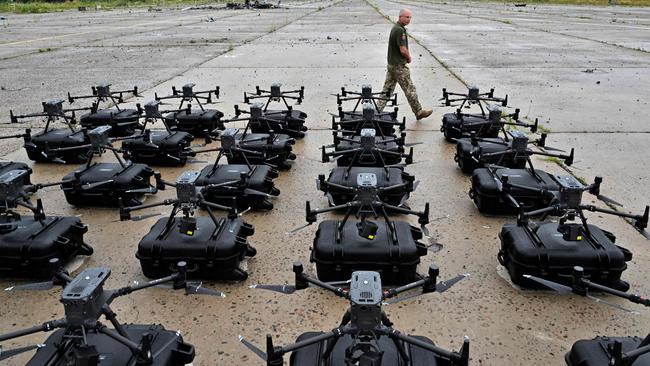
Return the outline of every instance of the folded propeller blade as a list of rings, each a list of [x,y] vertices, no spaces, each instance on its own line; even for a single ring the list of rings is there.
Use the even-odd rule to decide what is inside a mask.
[[[157,193],[157,189],[154,187],[148,187],[146,188],[134,189],[125,191],[125,193],[133,193],[152,194]]]
[[[465,278],[471,276],[468,274],[462,274],[448,280],[440,282],[436,285],[436,291],[434,292],[442,293],[446,291],[454,285]],[[417,297],[427,293],[421,292],[416,292],[410,294],[395,298],[390,299],[383,304],[388,305],[392,304]]]
[[[32,345],[13,349],[6,350],[2,350],[2,348],[0,345],[0,361],[5,360],[12,357],[22,353],[30,351],[34,349],[39,349],[45,347],[45,344],[34,344],[36,345]]]
[[[109,180],[98,182],[86,184],[81,187],[84,190],[92,189],[106,184],[112,183],[114,180],[110,179],[112,180]]]
[[[528,279],[534,281],[559,293],[563,295],[569,294],[573,292],[573,288],[558,283],[540,278],[535,276],[529,275],[522,275]]]
[[[245,339],[242,335],[239,335],[238,338],[240,342],[264,361],[267,361],[267,356],[265,352],[264,352],[256,346],[251,343]]]
[[[636,315],[640,315],[640,313],[636,311],[630,310],[624,307],[614,303],[609,302],[605,300],[587,293],[586,296],[594,301],[598,303],[601,303],[608,306],[624,311],[628,313]]]
[[[287,232],[285,232],[289,235],[291,235],[302,230],[311,225],[311,223],[307,223],[307,224],[301,226],[293,229]]]
[[[44,282],[32,283],[29,284],[17,285],[5,288],[4,291],[10,292],[13,291],[24,291],[43,290],[47,290],[51,289],[55,286],[54,285],[53,281],[48,281]]]
[[[130,220],[133,221],[140,221],[153,217],[161,215],[161,213],[152,213],[148,214],[144,214],[132,217],[131,218]]]
[[[255,285],[250,285],[249,288],[254,289],[260,289],[265,290],[282,293],[285,294],[292,294],[297,291],[294,285],[280,285],[258,284],[253,284]]]
[[[596,196],[598,199],[606,203],[607,203],[621,207],[623,206],[622,204],[606,196],[600,194]]]

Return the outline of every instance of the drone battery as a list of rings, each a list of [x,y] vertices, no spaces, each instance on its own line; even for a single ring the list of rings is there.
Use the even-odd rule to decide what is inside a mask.
[[[235,197],[238,209],[244,210],[250,207],[252,209],[271,210],[274,206],[267,196],[258,194],[250,194],[246,193],[246,189],[252,189],[273,196],[279,195],[280,191],[275,186],[273,180],[279,176],[279,171],[266,165],[251,165],[253,172],[242,182],[242,174],[249,174],[250,170],[247,165],[231,164],[226,165],[218,165],[215,170],[213,165],[209,165],[203,168],[195,183],[197,187],[200,187],[205,200],[222,205],[231,206]],[[235,182],[229,186],[216,187],[208,186],[227,182]]]
[[[262,164],[267,163],[276,166],[280,169],[286,170],[291,168],[291,164],[288,163],[289,160],[295,160],[296,156],[292,151],[295,139],[285,134],[275,134],[269,139],[270,134],[256,133],[245,134],[243,139],[238,142],[239,146],[243,149],[264,153],[266,156],[259,156],[247,154],[244,160],[244,153],[237,151],[232,151],[232,154],[227,154],[228,164],[245,164],[246,158],[250,164]]]
[[[355,166],[364,166],[381,167],[385,165],[397,164],[401,163],[402,159],[400,155],[387,154],[382,152],[375,152],[371,153],[359,153],[358,160]],[[386,137],[379,136],[375,136],[375,146],[379,149],[388,151],[392,153],[402,153],[403,149],[394,141],[384,142],[384,140],[394,140],[395,137],[391,135]],[[360,147],[359,143],[353,143],[341,140],[335,147],[336,152],[353,150]],[[341,155],[337,160],[337,166],[349,166],[354,157],[354,154]],[[360,136],[350,136],[349,139],[360,142],[361,138]]]
[[[340,239],[337,243],[339,221],[329,220],[320,222],[313,244],[310,261],[316,263],[318,278],[323,281],[341,281],[349,279],[354,271],[364,270],[380,272],[382,284],[404,284],[414,281],[418,278],[416,270],[422,256],[428,254],[425,245],[417,241],[422,238],[422,233],[419,228],[414,227],[403,221],[393,221],[397,240],[393,242],[390,231],[385,221],[375,221],[378,227],[373,239],[367,239],[359,235],[356,221],[348,220],[343,227],[340,233]]]
[[[454,142],[468,133],[475,132],[477,137],[485,137],[492,138],[497,137],[502,124],[492,123],[486,118],[479,116],[458,115],[457,113],[446,113],[443,117],[440,131],[442,132],[448,142]]]
[[[632,253],[626,249],[615,245],[615,236],[593,225],[588,225],[592,238],[585,235],[580,236],[572,240],[563,236],[561,226],[583,226],[575,223],[561,225],[553,222],[533,222],[523,227],[516,224],[505,224],[499,236],[501,240],[501,249],[498,256],[499,261],[508,271],[513,283],[526,287],[538,288],[540,285],[523,277],[523,275],[530,275],[537,276],[571,286],[573,266],[580,266],[584,268],[586,277],[591,281],[626,292],[629,287],[628,283],[621,280],[621,274],[627,267],[626,262],[632,260]]]
[[[614,357],[613,351],[615,342],[621,342],[621,349],[624,354],[640,347],[644,339],[637,337],[597,337],[591,340],[581,340],[574,343],[570,351],[565,355],[565,359],[567,366],[593,366],[610,365]],[[637,366],[650,366],[650,353],[646,353],[641,355],[630,365]]]
[[[410,360],[404,360],[394,342],[389,337],[385,336],[377,339],[377,346],[383,353],[381,362],[375,365],[380,366],[435,366],[450,365],[449,360],[444,360],[435,354],[425,349],[399,341],[401,345],[409,356]],[[331,341],[322,341],[297,350],[292,353],[290,359],[290,366],[314,366],[318,365],[339,366],[345,366],[350,364],[346,362],[346,350],[354,345],[354,340],[351,335],[347,334],[337,339],[328,362],[322,358]],[[297,338],[296,342],[305,341],[316,336],[322,335],[322,332],[308,332],[302,334]],[[433,345],[434,343],[428,338],[421,336],[411,336],[420,341]]]
[[[80,119],[81,126],[90,130],[102,126],[111,126],[110,135],[112,137],[121,137],[133,135],[137,130],[143,128],[139,121],[140,113],[138,110],[132,109],[120,109],[107,108],[98,110],[96,112],[83,115]]]
[[[511,146],[510,142],[506,141],[503,138],[497,137],[495,138],[483,138],[474,145],[471,138],[462,138],[458,139],[456,153],[454,158],[463,173],[470,174],[476,169],[482,167],[487,164],[494,164],[510,168],[519,169],[525,168],[527,160],[525,155],[516,157],[515,154],[510,154],[491,156],[486,156],[483,154],[499,153],[508,150]]]
[[[307,114],[299,110],[292,109],[290,110],[268,110],[263,112],[263,117],[270,119],[263,122],[251,120],[250,127],[251,131],[255,133],[268,133],[271,131],[287,135],[294,138],[303,138],[308,128],[304,125]]]
[[[190,112],[184,111],[176,112],[165,115],[166,124],[171,130],[187,132],[196,137],[204,137],[210,132],[216,129],[224,129],[225,127],[221,119],[224,115],[221,111],[214,109],[207,109],[203,110],[194,108]]]
[[[74,131],[68,128],[61,129],[50,129],[46,132],[42,132],[31,136],[25,141],[24,147],[30,160],[41,162],[45,162],[62,161],[66,163],[82,163],[87,160],[87,156],[91,147],[75,149],[66,151],[49,151],[54,149],[75,147],[89,144],[90,142],[84,131]]]
[[[49,216],[41,221],[30,218],[25,218],[0,225],[0,275],[12,277],[47,278],[53,275],[53,269],[48,264],[50,259],[59,258],[63,264],[77,255],[90,255],[94,252],[90,246],[84,243],[83,236],[89,229],[76,217],[59,217]]]
[[[400,123],[393,115],[388,113],[374,116],[374,119],[379,122],[372,122],[358,121],[363,119],[362,112],[344,111],[339,123],[339,129],[345,131],[353,131],[354,136],[360,134],[361,130],[365,128],[372,128],[376,129],[378,126],[382,133],[377,135],[393,137],[396,132],[396,127]]]
[[[348,187],[359,188],[357,176],[362,173],[370,173],[375,175],[377,179],[377,188],[383,188],[414,181],[414,176],[404,172],[402,168],[394,167],[388,168],[388,173],[384,168],[368,167],[353,167],[348,171],[348,167],[337,167],[332,169],[327,182]],[[409,195],[413,190],[411,186],[379,193],[379,197],[381,201],[390,205],[397,206],[401,204]],[[346,191],[325,185],[321,185],[321,189],[326,193],[330,193],[333,205],[341,205],[354,200],[356,193]]]
[[[144,275],[150,278],[159,278],[174,273],[175,266],[180,261],[187,261],[188,269],[187,274],[189,278],[237,281],[244,281],[249,274],[240,268],[240,262],[246,257],[253,257],[257,252],[247,241],[247,237],[253,235],[254,227],[239,218],[234,219],[218,218],[216,227],[211,218],[205,217],[196,217],[196,230],[189,233],[181,229],[183,218],[175,217],[168,227],[168,218],[161,218],[142,239],[139,244],[136,256],[140,261]]]
[[[78,347],[70,346],[70,334],[67,334],[65,329],[55,331],[45,342],[45,346],[38,349],[35,354],[26,365],[31,366],[49,365],[53,366],[86,365],[75,359],[74,354],[88,350],[94,353],[100,361],[98,364],[90,363],[90,365],[140,365],[130,348],[105,334],[99,333],[93,328],[87,328],[82,336],[89,347]],[[179,332],[167,330],[161,325],[124,324],[122,326],[131,341],[139,344],[141,339],[147,334],[152,335],[151,351],[155,358],[152,364],[158,366],[183,366],[192,363],[195,356],[195,350],[193,345],[184,342],[183,338]]]
[[[83,166],[64,177],[61,187],[69,204],[77,206],[92,206],[115,207],[119,206],[119,199],[121,198],[124,206],[132,206],[141,204],[139,199],[144,192],[130,192],[135,190],[155,189],[150,184],[150,178],[154,175],[154,171],[148,166],[144,164],[132,164],[124,168],[119,163],[96,163],[87,168]],[[104,183],[93,186],[97,183]]]
[[[150,141],[146,141],[144,136],[133,139],[123,140],[121,149],[125,150],[124,158],[137,163],[142,163],[157,166],[181,166],[185,165],[187,161],[187,157],[184,153],[189,147],[194,138],[192,135],[186,132],[168,132],[164,131],[150,131]]]
[[[510,194],[526,212],[547,207],[560,188],[551,175],[541,170],[534,170],[540,178],[534,177],[528,169],[497,169],[494,173],[487,168],[475,169],[472,176],[472,187],[469,193],[481,213],[492,215],[516,215],[519,211],[500,190],[501,185],[499,181],[506,174],[509,178],[509,182],[515,185],[525,186],[540,190],[545,190],[546,194],[516,187],[510,188]]]

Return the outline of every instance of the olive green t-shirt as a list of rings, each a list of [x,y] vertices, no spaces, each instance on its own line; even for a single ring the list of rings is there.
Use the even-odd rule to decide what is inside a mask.
[[[388,64],[393,65],[401,65],[407,63],[407,59],[401,54],[400,50],[400,46],[405,46],[408,50],[408,38],[405,27],[399,23],[396,23],[391,30],[389,40],[387,58]]]

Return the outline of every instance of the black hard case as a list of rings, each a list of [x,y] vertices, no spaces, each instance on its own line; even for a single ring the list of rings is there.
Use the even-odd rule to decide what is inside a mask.
[[[408,362],[401,358],[400,354],[394,342],[389,337],[382,337],[378,339],[378,344],[383,353],[383,358],[380,366],[451,366],[448,360],[441,360],[433,353],[427,350],[399,341],[410,356],[410,361]],[[323,354],[327,348],[328,341],[323,341],[295,351],[291,354],[290,361],[290,366],[316,366],[325,365],[322,358]],[[353,341],[351,335],[346,335],[338,339],[331,354],[328,366],[346,366],[345,359],[345,350],[352,345]],[[304,341],[315,336],[323,335],[323,332],[308,332],[302,334],[297,338],[296,342]],[[433,345],[434,343],[428,338],[421,336],[412,336],[419,340]]]
[[[422,232],[417,228],[403,221],[393,221],[396,229],[397,239],[397,244],[393,243],[385,221],[376,221],[378,228],[375,238],[371,240],[360,237],[357,232],[356,221],[348,220],[343,228],[340,243],[336,241],[338,220],[325,220],[320,223],[313,242],[310,261],[316,263],[318,278],[323,281],[341,281],[349,279],[354,271],[364,270],[380,272],[382,283],[389,285],[405,284],[414,281],[419,277],[416,271],[421,257],[427,254],[427,247],[418,241],[422,236]]]
[[[152,352],[155,356],[154,366],[185,366],[193,361],[195,354],[194,346],[184,342],[179,332],[167,330],[161,325],[150,325],[124,324],[123,328],[131,340],[138,344],[145,333],[153,334]],[[106,335],[89,329],[84,336],[87,343],[95,347],[100,356],[100,365],[115,366],[136,365],[136,358],[128,347]],[[45,342],[45,347],[39,348],[36,353],[26,366],[67,366],[72,364],[58,351],[58,345],[65,345],[66,339],[64,339],[65,330],[61,329],[54,332]],[[66,347],[67,352],[72,352],[72,348]]]
[[[373,154],[365,156],[361,156],[359,161],[354,165],[361,166],[371,166],[380,167],[386,165],[398,164],[402,162],[402,157],[398,155],[387,154],[383,153],[375,154]],[[402,153],[403,149],[399,147],[396,142],[384,142],[385,139],[394,139],[393,135],[385,138],[377,135],[375,138],[377,148],[395,153]],[[335,147],[335,151],[348,151],[359,147],[359,144],[353,144],[347,141],[340,141]],[[354,157],[352,154],[340,156],[336,161],[338,166],[348,166]],[[349,139],[360,141],[360,136],[353,136]],[[383,159],[383,163],[378,156],[379,154]]]
[[[250,133],[245,135],[243,139],[239,141],[240,147],[244,149],[264,153],[265,157],[248,154],[246,154],[246,158],[250,164],[260,164],[267,163],[276,166],[280,169],[290,169],[291,167],[287,160],[295,160],[295,155],[292,151],[295,139],[285,134],[275,134],[270,141],[268,139],[262,140],[259,138],[270,137],[269,134],[257,133]],[[229,164],[245,164],[244,154],[233,150],[233,153],[226,155]]]
[[[354,131],[355,136],[361,133],[361,129],[368,128],[376,129],[377,125],[373,123],[359,122],[352,122],[362,119],[361,112],[344,111],[339,124],[341,130],[350,131]],[[392,136],[396,133],[396,124],[400,122],[390,115],[383,115],[377,118],[377,119],[386,123],[378,123],[381,133],[377,130],[377,135]]]
[[[56,157],[68,163],[84,163],[87,159],[87,155],[91,149],[90,147],[52,153],[45,150],[73,147],[90,144],[90,141],[83,130],[73,131],[68,128],[63,128],[59,129],[50,129],[46,132],[41,132],[30,137],[24,144],[25,149],[30,160],[41,162],[52,162],[52,157]]]
[[[115,137],[121,137],[133,135],[137,129],[143,128],[139,121],[140,113],[138,110],[132,109],[121,109],[107,108],[98,110],[96,112],[83,115],[80,119],[81,126],[89,130],[91,130],[97,127],[107,125],[112,127],[110,131],[110,136]]]
[[[45,278],[51,278],[54,270],[48,265],[51,258],[58,258],[63,264],[77,255],[90,255],[94,252],[90,246],[84,243],[83,236],[89,229],[76,217],[60,217],[48,216],[41,222],[37,221],[32,218],[22,218],[18,221],[14,221],[0,225],[0,275],[12,277]]]
[[[602,366],[609,365],[613,355],[609,351],[616,341],[622,343],[622,353],[631,351],[639,346],[644,339],[637,337],[597,337],[591,340],[580,340],[573,345],[570,351],[565,355],[565,359],[567,366]],[[650,352],[638,357],[631,366],[650,366]]]
[[[585,274],[591,281],[623,291],[627,291],[629,287],[628,283],[621,280],[621,274],[627,267],[626,262],[632,260],[632,253],[626,249],[613,244],[616,239],[614,235],[593,225],[588,225],[590,231],[597,242],[593,242],[585,237],[580,241],[566,241],[558,230],[558,223],[550,222],[533,222],[526,226],[519,226],[515,224],[508,224],[504,225],[499,235],[501,242],[501,249],[498,256],[500,263],[507,268],[511,278],[514,283],[522,286],[535,288],[539,287],[536,282],[525,279],[524,274],[539,276],[554,281],[571,285],[573,266],[580,266],[584,268]],[[574,223],[566,225],[579,225]]]
[[[190,145],[194,138],[191,134],[184,132],[151,131],[150,136],[151,142],[159,148],[153,147],[142,137],[135,139],[123,140],[122,147],[125,151],[124,158],[136,163],[142,163],[154,166],[182,166],[186,164],[188,158],[183,153]]]
[[[115,207],[119,206],[119,198],[122,198],[124,206],[132,206],[141,204],[139,198],[143,193],[128,193],[129,190],[150,188],[150,178],[154,175],[154,171],[148,166],[144,164],[132,164],[123,169],[119,163],[95,163],[86,169],[85,165],[65,176],[61,187],[69,204],[77,206],[102,206]],[[105,181],[111,179],[115,181],[98,186],[91,189],[82,189],[82,185]]]
[[[508,154],[508,156],[483,156],[481,163],[473,159],[474,154],[485,154],[501,152],[508,150],[511,146],[510,142],[505,141],[503,138],[498,137],[496,138],[484,138],[485,141],[478,141],[476,145],[472,145],[471,138],[462,138],[458,140],[456,152],[454,159],[464,174],[471,174],[474,170],[484,166],[484,164],[494,164],[515,169],[521,169],[525,168],[527,160],[526,155],[515,157],[514,154]],[[491,143],[486,141],[493,141],[499,143]]]
[[[144,275],[150,278],[159,278],[172,274],[179,261],[185,261],[188,265],[188,278],[242,281],[246,279],[248,274],[239,268],[240,262],[246,257],[252,257],[257,252],[247,243],[247,237],[253,235],[254,227],[239,218],[232,220],[219,217],[217,227],[209,217],[196,217],[197,229],[191,236],[181,233],[178,228],[182,219],[176,216],[170,224],[170,229],[165,228],[169,218],[161,218],[142,239],[139,244],[136,256],[140,261]]]
[[[414,176],[404,172],[402,168],[394,167],[388,168],[388,175],[383,168],[369,167],[352,167],[347,175],[347,167],[337,167],[332,169],[329,177],[328,182],[349,187],[358,187],[357,176],[361,173],[372,173],[376,175],[377,179],[377,188],[382,188],[414,181]],[[411,191],[405,188],[400,190],[395,189],[379,194],[381,201],[388,204],[396,206],[400,204],[404,196],[408,196]],[[332,187],[328,187],[334,204],[339,205],[344,204],[353,200],[355,193],[346,192]]]
[[[477,137],[485,137],[492,138],[497,137],[500,130],[500,125],[487,123],[489,119],[476,116],[460,116],[456,113],[447,113],[443,115],[441,130],[448,142],[453,142],[467,134],[475,131]]]
[[[197,187],[202,187],[201,191],[204,197],[207,201],[229,206],[232,204],[232,198],[237,197],[236,203],[239,209],[245,209],[249,207],[256,209],[269,210],[273,208],[273,204],[266,197],[257,195],[246,195],[243,188],[251,188],[275,196],[279,195],[280,191],[274,186],[273,180],[279,176],[279,172],[271,167],[264,165],[253,165],[253,174],[247,179],[245,187],[234,189],[223,187],[212,188],[203,186],[241,180],[241,173],[248,173],[249,169],[247,165],[230,164],[227,165],[219,165],[213,172],[213,165],[209,165],[203,168],[195,183]]]
[[[540,209],[548,206],[552,199],[552,192],[560,191],[557,183],[551,175],[541,170],[535,170],[542,181],[538,181],[527,169],[496,169],[495,173],[499,178],[508,174],[510,183],[539,189],[543,188],[547,190],[547,195],[542,195],[541,193],[514,187],[509,192],[526,211]],[[472,187],[470,191],[470,196],[474,201],[481,213],[492,215],[513,215],[519,212],[504,195],[499,192],[497,182],[492,172],[487,168],[480,168],[475,170],[472,175]]]
[[[251,120],[250,127],[252,132],[257,133],[269,133],[271,129],[277,133],[285,134],[295,138],[303,138],[308,128],[304,125],[307,114],[299,110],[293,109],[289,112],[288,110],[268,110],[264,112],[263,116],[271,119],[283,121],[283,123],[279,123],[271,121],[262,122]]]
[[[25,163],[17,162],[6,161],[4,162],[0,161],[0,176],[11,171],[16,170],[25,170],[29,173],[23,176],[23,184],[27,186],[32,184],[30,178],[32,172],[31,168]]]
[[[216,129],[224,129],[225,127],[221,119],[224,115],[221,111],[213,109],[199,110],[201,109],[192,109],[190,113],[184,111],[171,113],[165,116],[167,126],[172,130],[188,132],[195,137],[202,137],[206,136],[206,132],[210,132]]]

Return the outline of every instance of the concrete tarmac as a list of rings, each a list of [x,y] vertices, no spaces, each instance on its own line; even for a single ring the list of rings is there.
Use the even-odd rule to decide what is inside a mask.
[[[263,363],[237,341],[238,334],[263,347],[265,333],[273,334],[277,344],[291,343],[302,332],[336,328],[348,304],[317,288],[286,295],[248,289],[251,283],[292,283],[291,262],[301,259],[312,274],[316,272],[308,260],[316,224],[289,237],[285,232],[304,223],[304,202],[309,199],[315,207],[325,207],[326,201],[315,187],[314,178],[335,165],[319,163],[321,145],[331,143],[330,113],[337,109],[334,94],[343,86],[352,91],[367,83],[380,90],[385,74],[385,44],[391,24],[381,14],[394,16],[406,4],[415,11],[410,45],[414,60],[410,70],[424,106],[436,106],[442,87],[461,91],[466,82],[510,94],[511,103],[552,131],[548,142],[557,147],[576,146],[576,175],[590,179],[597,173],[605,175],[604,193],[625,204],[624,209],[639,213],[648,202],[647,135],[642,108],[648,104],[647,83],[647,9],[628,8],[566,7],[528,7],[523,11],[491,4],[343,0],[334,2],[293,3],[280,10],[219,10],[185,11],[165,8],[160,12],[125,10],[34,15],[10,15],[0,41],[0,116],[8,117],[9,109],[22,113],[39,110],[42,100],[89,92],[91,85],[110,81],[116,89],[139,86],[143,97],[129,99],[127,104],[144,103],[190,81],[200,90],[221,86],[220,110],[232,118],[236,102],[242,106],[243,93],[279,81],[288,90],[305,85],[306,100],[298,108],[308,113],[309,133],[293,147],[299,157],[290,171],[281,173],[275,184],[282,192],[271,212],[249,212],[243,217],[257,229],[250,240],[259,254],[247,262],[250,278],[239,284],[208,282],[203,285],[226,292],[227,298],[197,297],[155,287],[118,300],[112,306],[123,323],[160,323],[178,331],[198,349],[194,365],[259,365]],[[450,108],[434,108],[433,116],[417,123],[398,88],[400,116],[407,116],[407,142],[424,142],[414,147],[416,163],[406,169],[422,182],[408,203],[414,210],[431,203],[431,233],[444,248],[423,258],[418,270],[424,274],[430,262],[440,265],[442,279],[469,272],[471,276],[443,294],[432,294],[384,308],[397,329],[407,333],[427,336],[442,347],[458,350],[465,335],[471,337],[471,365],[559,365],[574,341],[599,335],[647,335],[648,313],[609,295],[606,300],[641,312],[636,316],[582,297],[515,289],[497,272],[498,231],[510,218],[482,216],[467,195],[471,184],[452,161],[455,146],[444,142],[438,122]],[[105,265],[112,268],[109,289],[145,279],[134,255],[137,244],[159,217],[136,222],[120,222],[117,210],[70,207],[59,189],[51,188],[37,193],[49,214],[78,215],[90,228],[85,240],[95,248],[95,254],[81,263],[84,267]],[[0,293],[0,334],[63,316],[59,289],[41,292]],[[647,241],[623,219],[593,214],[589,220],[618,235],[617,243],[635,254],[623,277],[637,293],[650,294]],[[34,182],[56,181],[75,168],[67,165],[32,164],[16,140],[0,143],[4,159],[31,163]],[[193,163],[181,168],[155,168],[172,181],[184,170],[200,170],[206,163]],[[44,333],[2,343],[5,349],[44,341]],[[168,189],[146,199],[146,204],[173,197],[174,192]],[[559,173],[565,170],[545,160],[535,159],[536,166]],[[26,364],[30,353],[7,361],[8,366]],[[1,134],[15,133],[25,126],[4,126]],[[598,33],[598,29],[617,29],[617,37]],[[0,288],[24,282],[2,278]],[[214,154],[202,154],[197,160],[214,160]],[[601,72],[609,77],[596,84],[594,80]],[[142,213],[170,212],[165,207]],[[99,160],[113,161],[108,153]],[[415,224],[413,217],[399,217]]]

